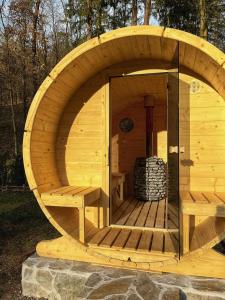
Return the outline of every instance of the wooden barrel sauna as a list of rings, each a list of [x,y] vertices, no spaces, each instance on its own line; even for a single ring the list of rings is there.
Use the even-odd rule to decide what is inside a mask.
[[[23,150],[24,164],[28,183],[45,215],[61,235],[58,239],[40,242],[37,246],[37,254],[44,256],[84,261],[106,265],[150,271],[161,271],[206,276],[225,277],[225,257],[212,248],[225,237],[225,54],[201,38],[185,32],[169,28],[149,26],[134,26],[120,29],[103,34],[80,45],[64,57],[54,68],[39,88],[30,107],[25,127]],[[176,228],[145,228],[141,218],[129,228],[110,224],[110,191],[114,183],[120,187],[119,201],[123,201],[123,187],[127,173],[115,172],[111,181],[109,176],[110,166],[109,142],[110,124],[110,80],[126,75],[167,74],[179,72],[179,147],[180,155],[179,190],[180,194],[179,221]],[[118,92],[115,108],[118,113],[127,108],[121,106],[121,97],[129,101],[134,86],[144,95],[143,77],[137,84],[129,83],[128,77],[126,87],[118,85]],[[132,216],[150,213],[150,206],[136,203]],[[127,213],[131,206],[123,204],[120,212]],[[152,80],[151,88],[156,88],[159,81]],[[161,201],[157,208],[158,214],[164,207]],[[132,154],[136,149],[131,142],[129,149]],[[126,163],[129,170],[128,158],[120,163]],[[171,211],[171,219],[177,212]],[[156,220],[160,225],[160,218]]]

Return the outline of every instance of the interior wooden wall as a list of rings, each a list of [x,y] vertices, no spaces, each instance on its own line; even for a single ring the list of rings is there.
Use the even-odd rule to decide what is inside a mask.
[[[136,158],[145,156],[145,114],[144,101],[140,100],[118,113],[112,117],[112,146],[111,150],[112,160],[112,172],[126,172],[129,183],[129,187],[128,191],[131,191],[133,187],[133,170]],[[126,117],[131,118],[134,123],[134,127],[132,131],[126,133],[121,131],[119,127],[119,121]],[[113,101],[117,99],[112,100],[112,110],[113,108]]]
[[[71,99],[65,110],[60,123],[56,149],[57,157],[56,155],[58,170],[62,183],[77,186],[102,186],[102,171],[104,151],[105,124],[104,120],[105,116],[105,86],[101,75],[99,75],[82,86],[79,90]]]
[[[215,90],[201,80],[188,75],[180,74],[180,146],[185,146],[185,153],[180,155],[180,188],[188,190],[225,191],[225,103]],[[105,178],[105,167],[107,156],[105,147],[106,143],[106,106],[107,90],[105,78],[100,74],[87,81],[71,99],[65,110],[59,126],[58,136],[56,148],[56,156],[58,172],[62,184],[92,186],[98,186],[103,187]],[[115,161],[113,157],[113,170],[132,172],[136,157],[144,155],[145,143],[144,139],[145,125],[145,114],[141,98],[132,98],[126,97],[124,101],[131,101],[131,105],[122,105],[121,110],[117,107],[116,112],[113,116],[113,146],[118,145],[115,138],[119,138],[121,156]],[[167,133],[163,130],[166,125],[166,110],[161,101],[159,110],[155,109],[155,125],[158,129],[158,155],[165,160],[167,155],[164,147]],[[133,131],[127,134],[122,134],[118,127],[121,118],[129,116],[135,119],[135,127]],[[201,88],[194,93],[190,87],[193,80],[199,82]]]
[[[207,84],[199,79],[184,74],[180,74],[180,146],[185,146],[185,153],[180,155],[180,189],[184,190],[207,191],[225,191],[225,100],[212,88]],[[194,80],[199,87],[199,89],[195,91],[191,88]]]
[[[157,77],[153,75],[139,76],[125,79],[123,78],[111,80],[112,90],[111,96],[112,124],[111,156],[112,166],[112,172],[125,172],[128,174],[129,186],[129,191],[132,192],[133,188],[133,173],[136,157],[145,157],[146,127],[146,113],[144,105],[144,97],[138,94],[143,94],[143,91],[139,91],[137,82],[140,89],[140,82],[143,81],[148,87],[148,93],[155,97],[154,108],[154,118],[153,122],[154,126],[153,135],[153,154],[161,158],[166,162],[167,160],[167,126],[166,105],[167,105],[165,89],[165,75],[161,82],[161,87],[160,84],[160,80],[157,80],[159,84],[154,87],[151,82]],[[134,129],[127,133],[120,131],[119,124],[122,119],[127,117],[130,118],[134,121]],[[126,86],[120,82],[126,80]],[[158,93],[156,92],[161,89],[162,93]],[[118,99],[118,94],[123,95]],[[137,88],[135,92],[135,80]]]

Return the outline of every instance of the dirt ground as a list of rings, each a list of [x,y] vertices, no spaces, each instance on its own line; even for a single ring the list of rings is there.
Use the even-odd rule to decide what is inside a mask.
[[[58,236],[58,234],[50,224],[42,212],[33,196],[33,194],[29,192],[5,193],[0,193],[0,299],[6,300],[31,299],[21,296],[21,270],[22,262],[35,251],[35,247],[38,241],[51,238]]]

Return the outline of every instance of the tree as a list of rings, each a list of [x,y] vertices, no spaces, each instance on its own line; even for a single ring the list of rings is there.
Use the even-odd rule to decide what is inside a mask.
[[[32,7],[32,62],[33,70],[32,74],[33,84],[33,93],[34,95],[36,91],[38,86],[37,69],[37,30],[40,14],[40,8],[41,0],[35,0],[33,6],[35,7]]]
[[[172,1],[164,0],[155,0],[154,5],[154,15],[159,21],[161,26],[166,26],[183,30],[194,34],[199,35],[203,38],[207,39],[214,44],[224,50],[225,30],[225,0],[198,0],[200,1],[192,0],[187,1],[183,0],[176,0]]]
[[[4,9],[5,1],[3,1],[0,11],[1,23],[2,23],[4,40],[4,50],[5,50],[3,55],[5,63],[6,81],[7,83],[6,87],[8,91],[9,102],[10,106],[11,114],[11,118],[13,133],[14,148],[13,153],[16,157],[18,153],[18,144],[17,129],[15,115],[13,96],[13,92],[12,71],[12,60],[10,44],[10,40],[12,37],[12,29],[7,21],[7,25],[5,22]]]
[[[207,28],[207,39],[218,47],[222,50],[225,51],[225,42],[224,44],[225,38],[225,1],[223,0],[210,0],[212,1],[207,0],[206,4],[206,8]]]
[[[145,0],[144,3],[144,25],[149,25],[151,12],[151,0]]]
[[[137,25],[137,17],[138,9],[137,0],[132,0],[132,19],[131,24],[133,25]]]
[[[200,20],[199,33],[200,37],[201,37],[207,40],[207,24],[206,9],[206,5],[205,0],[199,0],[199,16]]]
[[[86,0],[86,15],[87,31],[87,39],[91,39],[93,36],[93,4],[92,0]]]
[[[198,17],[197,19],[198,11],[198,6],[195,0],[185,1],[187,0],[176,0],[172,1],[164,0],[156,0],[154,7],[154,15],[159,21],[160,25],[179,29],[196,34],[198,34]]]

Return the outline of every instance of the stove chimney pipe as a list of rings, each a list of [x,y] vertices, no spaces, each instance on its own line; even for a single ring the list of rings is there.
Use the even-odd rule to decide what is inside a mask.
[[[145,96],[144,97],[144,104],[146,111],[146,157],[153,156],[153,120],[154,114],[153,116],[154,106],[154,97],[147,95]]]

